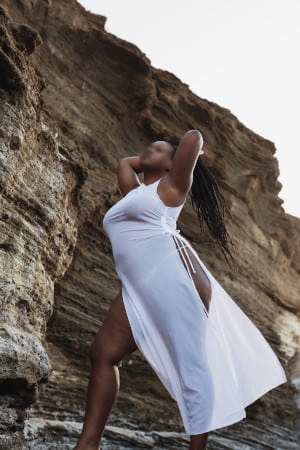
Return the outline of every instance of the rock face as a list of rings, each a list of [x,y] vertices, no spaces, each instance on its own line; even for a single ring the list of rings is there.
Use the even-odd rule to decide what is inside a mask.
[[[105,31],[105,17],[91,14],[74,0],[0,0],[0,149],[1,227],[0,232],[1,296],[0,355],[0,382],[1,394],[0,429],[0,449],[72,449],[81,431],[90,366],[89,347],[121,285],[115,271],[109,242],[102,228],[102,218],[108,208],[121,198],[116,176],[116,164],[121,157],[139,154],[150,141],[182,136],[189,128],[198,128],[204,136],[205,162],[219,182],[232,216],[226,219],[228,230],[238,250],[236,259],[239,270],[236,274],[228,268],[216,248],[206,243],[189,198],[178,220],[178,225],[216,278],[262,332],[282,362],[289,376],[289,382],[271,391],[248,407],[246,420],[210,433],[209,449],[298,448],[299,430],[299,323],[300,219],[285,213],[278,196],[281,186],[274,144],[248,129],[228,110],[193,94],[188,87],[172,74],[152,67],[149,60],[139,48]],[[141,354],[137,350],[120,367],[121,389],[106,426],[102,447],[110,449],[154,448],[158,449],[187,448],[189,440],[184,431],[177,407]]]

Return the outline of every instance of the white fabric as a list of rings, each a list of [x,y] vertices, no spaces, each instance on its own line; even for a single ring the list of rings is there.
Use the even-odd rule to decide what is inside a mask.
[[[172,397],[177,403],[186,433],[190,435],[199,434],[232,424],[246,417],[245,407],[270,390],[287,381],[285,372],[276,355],[260,331],[231,298],[209,271],[190,244],[176,228],[176,221],[183,206],[167,208],[156,191],[161,178],[148,185],[141,184],[129,192],[108,210],[103,219],[103,226],[110,240],[117,273],[122,283],[122,291],[124,304],[135,341],[137,346]],[[183,247],[181,251],[187,268],[188,255],[185,246],[190,248],[210,281],[212,289],[212,295],[208,313],[200,297],[193,281],[183,264],[176,246],[174,239]],[[199,268],[192,266],[193,272]]]

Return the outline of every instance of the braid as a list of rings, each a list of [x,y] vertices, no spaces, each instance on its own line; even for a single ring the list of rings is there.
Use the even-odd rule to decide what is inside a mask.
[[[228,244],[231,244],[235,249],[235,247],[227,231],[224,221],[224,216],[225,208],[231,217],[231,214],[226,205],[225,200],[220,190],[217,182],[208,168],[199,157],[197,160],[193,173],[193,181],[190,195],[193,208],[197,214],[199,220],[201,232],[203,221],[205,221],[208,228],[215,241],[208,241],[211,242],[215,242],[220,248],[228,265],[230,265],[227,254],[230,256],[232,263],[234,261]],[[173,139],[166,142],[171,144],[174,150],[173,157],[175,153],[179,142]]]

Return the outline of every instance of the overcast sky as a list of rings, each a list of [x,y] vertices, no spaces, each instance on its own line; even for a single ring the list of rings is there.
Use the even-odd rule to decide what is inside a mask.
[[[278,196],[284,200],[282,206],[287,213],[300,217],[300,173],[299,169],[300,151],[298,131],[300,127],[300,90],[299,86],[300,74],[299,56],[300,52],[300,0],[187,0],[183,2],[178,0],[80,0],[79,2],[88,10],[108,17],[104,28],[109,32],[136,45],[150,60],[152,66],[172,72],[181,80],[198,96],[214,102],[228,109],[246,126],[256,133],[274,142],[280,171],[279,181],[284,185]]]

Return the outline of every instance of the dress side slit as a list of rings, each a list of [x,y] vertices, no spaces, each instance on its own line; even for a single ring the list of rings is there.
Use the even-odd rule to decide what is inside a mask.
[[[202,303],[205,309],[206,314],[210,313],[209,312],[209,306],[211,299],[211,293],[212,291],[209,279],[196,259],[186,244],[177,237],[176,239],[174,235],[172,236],[179,254],[185,268],[198,293],[199,299]],[[193,263],[191,259],[193,259]]]

